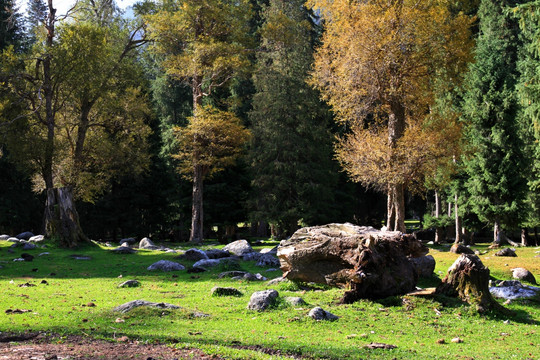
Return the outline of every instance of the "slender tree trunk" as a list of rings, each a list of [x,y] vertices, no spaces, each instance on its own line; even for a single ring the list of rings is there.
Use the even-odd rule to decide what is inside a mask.
[[[386,226],[388,231],[392,231],[394,230],[395,220],[395,208],[394,195],[394,191],[393,187],[390,185],[388,186],[387,195],[387,219]]]
[[[439,219],[440,218],[441,206],[441,202],[440,195],[437,190],[436,192],[435,190],[435,218]],[[442,243],[444,235],[443,234],[443,228],[439,226],[436,226],[434,244],[438,244]]]
[[[461,218],[459,217],[458,196],[456,192],[455,197],[454,209],[455,215],[455,232],[456,230],[455,239],[455,243],[457,244],[462,242],[462,233]]]
[[[404,184],[393,184],[389,186],[389,194],[392,194],[392,199],[388,199],[388,201],[392,200],[393,205],[392,209],[394,218],[391,213],[388,213],[388,226],[390,230],[405,232],[405,228],[404,219],[405,217]],[[393,100],[389,103],[391,109],[388,119],[388,144],[393,150],[397,145],[398,140],[403,136],[405,128],[405,109],[399,101]]]
[[[496,221],[494,222],[493,239],[493,244],[500,245],[501,245],[502,240],[501,237],[501,233],[500,226],[498,221]]]
[[[526,228],[522,228],[521,231],[521,245],[524,246],[528,246],[529,244],[529,240],[528,229]]]
[[[203,167],[199,165],[195,165],[194,168],[193,181],[192,204],[192,217],[190,238],[190,242],[201,243],[203,240],[203,174]]]
[[[395,195],[394,199],[395,205],[395,221],[394,230],[399,231],[405,233],[406,231],[404,220],[405,220],[405,211],[404,190],[404,186],[401,184],[395,186]]]

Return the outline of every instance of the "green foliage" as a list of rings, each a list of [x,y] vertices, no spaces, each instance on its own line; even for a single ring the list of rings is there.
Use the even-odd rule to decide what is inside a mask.
[[[479,14],[480,22],[480,33],[478,37],[475,57],[476,61],[471,67],[467,80],[467,90],[464,96],[463,116],[467,124],[467,136],[471,145],[471,156],[464,160],[467,173],[468,206],[483,221],[515,227],[523,218],[524,199],[526,192],[526,182],[523,174],[526,167],[523,151],[523,139],[517,122],[519,110],[515,89],[517,78],[516,60],[519,41],[517,35],[515,22],[504,13],[506,2],[486,0],[481,2]]]
[[[22,17],[19,11],[15,0],[0,0],[0,51],[10,45],[21,47],[23,40],[23,36],[24,26]]]
[[[423,227],[426,228],[435,228],[439,227],[442,228],[447,227],[453,225],[454,221],[455,220],[451,217],[447,215],[442,215],[438,218],[430,214],[425,214],[423,218]]]
[[[315,27],[309,21],[310,14],[301,1],[272,0],[264,10],[263,17],[265,21],[260,30],[262,51],[257,55],[257,66],[254,76],[256,92],[253,98],[253,109],[250,114],[253,134],[252,146],[250,150],[253,176],[253,194],[251,202],[253,220],[270,222],[290,234],[300,224],[304,225],[327,222],[332,217],[333,187],[336,181],[335,167],[331,160],[331,135],[328,129],[330,117],[328,111],[319,101],[319,94],[305,83],[312,62],[313,44],[311,34]]]

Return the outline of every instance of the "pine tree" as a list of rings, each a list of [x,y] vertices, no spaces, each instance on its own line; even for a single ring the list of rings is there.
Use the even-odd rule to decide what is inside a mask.
[[[467,79],[467,89],[464,95],[464,118],[468,125],[467,134],[472,147],[472,156],[464,161],[468,176],[467,187],[469,194],[467,203],[469,208],[483,221],[494,224],[494,242],[498,243],[501,239],[501,227],[515,226],[522,219],[526,184],[524,173],[523,141],[520,135],[517,120],[519,109],[516,93],[517,70],[516,65],[518,46],[517,25],[505,12],[506,6],[510,5],[509,1],[483,0],[480,5],[479,14],[479,32],[475,57],[476,61],[471,67]]]
[[[290,233],[298,227],[299,223],[306,224],[320,223],[329,220],[328,210],[333,200],[331,188],[337,179],[332,167],[331,156],[331,136],[328,130],[329,111],[318,101],[318,94],[305,83],[312,61],[314,24],[310,22],[309,14],[302,1],[272,0],[264,10],[265,22],[261,29],[262,49],[257,58],[257,67],[254,77],[256,92],[253,99],[253,108],[250,117],[252,123],[253,139],[251,153],[253,176],[252,219],[266,221],[278,228],[279,233]]]
[[[28,0],[27,5],[27,15],[26,19],[29,42],[31,44],[37,41],[38,33],[44,30],[44,24],[48,15],[48,7],[44,0]]]
[[[15,0],[0,0],[0,51],[10,45],[18,47],[22,44],[24,27],[23,29],[22,17],[17,8]]]

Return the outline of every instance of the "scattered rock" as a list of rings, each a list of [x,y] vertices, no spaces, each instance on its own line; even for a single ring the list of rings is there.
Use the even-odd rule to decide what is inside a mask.
[[[241,277],[233,277],[233,279],[241,279],[249,281],[266,281],[267,279],[267,278],[258,273],[257,274],[247,273]]]
[[[4,312],[9,315],[12,314],[21,314],[25,313],[32,312],[32,310],[26,309],[8,309]]]
[[[209,259],[216,259],[227,258],[231,256],[231,252],[230,254],[228,251],[217,249],[209,249],[211,250],[206,250],[205,253]]]
[[[244,276],[249,273],[242,271],[226,271],[228,272],[223,272],[218,275],[218,278],[225,278],[244,277]]]
[[[44,235],[35,235],[37,236],[33,236],[29,238],[29,241],[32,242],[40,242],[44,241]]]
[[[4,235],[0,235],[0,240],[5,241],[7,241],[10,237],[9,235],[3,234]]]
[[[73,254],[69,257],[75,260],[91,260],[92,258],[90,256],[77,254]]]
[[[526,281],[533,284],[537,284],[534,275],[528,270],[524,268],[516,268],[512,269],[513,278],[520,280]]]
[[[121,245],[125,243],[130,244],[128,245],[132,245],[136,243],[136,239],[134,238],[124,238],[119,241],[120,246]]]
[[[37,256],[46,256],[51,254],[48,252],[44,252],[42,253],[41,253]]]
[[[203,268],[214,267],[220,264],[220,260],[222,259],[208,259],[204,260],[200,260],[193,264],[193,267],[196,268]]]
[[[238,256],[243,256],[254,251],[250,244],[245,240],[238,240],[233,242],[226,245],[222,250],[227,251],[232,254]]]
[[[411,258],[409,259],[417,273],[419,277],[428,278],[426,277],[431,277],[434,271],[436,263],[434,258],[430,255],[425,255],[427,256],[417,257]]]
[[[133,287],[137,287],[141,285],[141,284],[139,281],[135,280],[128,280],[118,285],[119,288]]]
[[[208,271],[207,269],[200,267],[192,267],[187,270],[187,273],[200,273]]]
[[[15,237],[11,237],[7,239],[7,241],[15,243],[19,243],[21,241],[17,238]]]
[[[275,290],[272,289],[270,290],[259,291],[252,294],[249,303],[247,307],[250,310],[263,311],[273,304],[279,295],[279,293]]]
[[[27,282],[26,283],[20,284],[17,286],[20,287],[24,288],[29,287],[34,287],[37,285]]]
[[[277,255],[277,252],[278,246],[276,246],[272,248],[264,248],[260,250],[260,253],[263,254],[268,254]]]
[[[27,253],[22,253],[20,257],[25,261],[29,262],[33,261],[34,258],[35,257]]]
[[[454,343],[463,343],[463,341],[460,337],[456,337],[452,339],[451,342]]]
[[[535,296],[540,293],[540,287],[529,286],[523,285],[520,281],[514,280],[516,281],[498,281],[494,282],[495,286],[489,288],[490,293],[495,297],[510,300],[526,298],[530,298]]]
[[[35,235],[31,232],[27,231],[19,234],[15,236],[16,238],[24,240],[29,240],[30,238],[34,236]]]
[[[494,254],[495,256],[508,257],[517,257],[517,254],[516,254],[514,249],[510,248],[505,248],[498,251]]]
[[[274,285],[286,282],[290,282],[291,281],[284,277],[277,277],[279,278],[275,278],[267,282],[267,285]]]
[[[468,247],[461,244],[458,244],[454,243],[450,249],[449,251],[456,254],[474,254],[474,251]]]
[[[188,250],[182,255],[180,257],[188,261],[194,261],[205,260],[209,259],[209,256],[203,251],[199,249],[193,248],[192,248]]]
[[[300,297],[285,297],[284,300],[286,302],[293,306],[297,306],[306,305],[307,303]]]
[[[32,250],[37,248],[38,247],[34,244],[29,242],[25,242],[23,245],[22,249],[25,250]]]
[[[437,339],[436,342],[438,344],[446,344],[446,343],[445,339],[441,338],[439,339]]]
[[[117,254],[132,254],[137,252],[137,250],[133,249],[128,246],[120,246],[120,247],[110,250],[111,251]],[[128,243],[123,243],[124,245]]]
[[[315,320],[321,321],[325,320],[326,321],[334,321],[338,319],[339,319],[339,317],[331,313],[324,310],[320,307],[315,307],[309,311],[308,316]]]
[[[180,307],[176,305],[165,303],[159,303],[151,302],[143,300],[134,300],[127,303],[121,305],[113,309],[113,310],[118,312],[125,313],[130,311],[135,308],[143,306],[148,307],[153,307],[163,309],[179,309]]]
[[[251,252],[242,256],[242,260],[245,261],[257,261],[264,255],[257,252]]]
[[[395,345],[380,343],[371,343],[366,345],[365,344],[364,348],[369,349],[394,349],[398,347]]]
[[[239,296],[237,297],[243,296],[243,293],[237,289],[232,287],[220,287],[216,286],[211,289],[211,295],[214,296]]]
[[[280,263],[279,259],[275,256],[269,253],[265,254],[261,254],[255,265],[259,267],[279,267]]]
[[[146,237],[139,242],[139,249],[156,250],[160,248],[154,244],[150,238]]]
[[[147,270],[153,271],[152,270],[173,271],[178,271],[183,270],[186,268],[184,266],[178,263],[172,261],[166,260],[161,260],[149,266]]]

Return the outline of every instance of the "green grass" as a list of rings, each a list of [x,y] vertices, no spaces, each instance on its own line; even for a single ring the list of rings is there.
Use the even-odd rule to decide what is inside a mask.
[[[442,298],[393,297],[379,301],[363,300],[351,305],[337,305],[343,290],[319,287],[309,290],[287,283],[268,287],[265,282],[250,282],[217,278],[218,270],[206,273],[189,274],[185,271],[170,273],[146,271],[149,264],[162,259],[174,260],[175,254],[166,254],[156,251],[141,251],[132,255],[116,255],[96,245],[77,250],[45,249],[26,251],[37,257],[31,262],[12,262],[22,251],[11,254],[6,251],[10,243],[0,241],[0,290],[0,330],[9,332],[42,331],[57,335],[55,341],[63,341],[63,335],[82,334],[109,340],[125,336],[132,340],[151,343],[157,342],[185,348],[196,347],[208,353],[236,359],[277,359],[299,355],[309,358],[350,359],[495,359],[538,359],[540,352],[540,304],[537,300],[515,301],[507,306],[517,314],[510,318],[495,314],[479,315],[468,306],[454,299]],[[495,258],[492,251],[480,257],[497,279],[511,279],[510,269],[518,266],[527,267],[540,281],[540,262],[533,248],[519,248],[517,258]],[[268,288],[275,288],[282,298],[288,296],[300,296],[309,304],[301,308],[288,306],[282,301],[268,311],[257,313],[246,309],[251,293]],[[136,299],[176,304],[183,308],[179,311],[138,309],[126,314],[112,312],[115,306]],[[436,286],[457,255],[448,252],[448,247],[440,246],[429,251],[437,259],[436,276],[420,282],[421,286]],[[316,322],[305,316],[313,306],[320,306],[341,318],[334,322]],[[215,285],[235,287],[244,293],[242,297],[212,297],[209,292]],[[268,272],[249,263],[242,263],[242,269],[260,273],[269,278],[280,276],[280,271]],[[370,350],[363,347],[372,341],[398,345],[394,350]],[[129,279],[138,279],[143,285],[135,288],[117,288],[118,284]],[[20,314],[4,314],[7,309],[24,309],[33,311]],[[92,260],[73,260],[71,254],[91,255]],[[203,318],[193,317],[197,311],[210,315]],[[460,337],[464,343],[452,343],[451,338]],[[51,252],[48,256],[36,256],[45,251]],[[26,283],[37,285],[30,287],[19,287]],[[486,251],[485,246],[479,246],[480,251]],[[192,263],[179,261],[188,267]],[[443,338],[446,344],[436,343]]]

